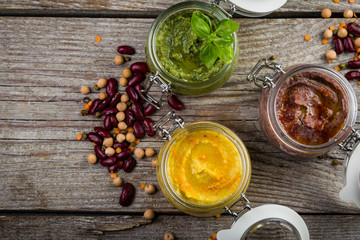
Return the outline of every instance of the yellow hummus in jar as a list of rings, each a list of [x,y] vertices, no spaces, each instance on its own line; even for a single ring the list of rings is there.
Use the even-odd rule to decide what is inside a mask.
[[[224,135],[218,132],[209,130],[198,130],[186,134],[176,139],[171,148],[168,158],[167,173],[171,184],[176,192],[185,200],[192,203],[204,205],[210,205],[218,203],[230,196],[237,191],[242,178],[242,166],[240,154],[234,143]]]

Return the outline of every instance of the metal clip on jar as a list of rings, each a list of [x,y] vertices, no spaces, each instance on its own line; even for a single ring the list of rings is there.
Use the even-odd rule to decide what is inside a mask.
[[[176,116],[174,112],[170,112],[153,125],[153,130],[158,132],[161,138],[166,140],[159,153],[157,167],[157,177],[160,188],[167,199],[178,209],[188,214],[196,216],[212,216],[226,212],[237,218],[231,229],[219,231],[217,238],[221,240],[245,239],[264,226],[277,225],[273,228],[280,228],[287,231],[297,239],[309,240],[309,232],[303,219],[294,211],[287,207],[273,204],[269,204],[251,208],[250,203],[245,194],[249,184],[251,175],[251,164],[248,152],[243,142],[234,132],[222,125],[210,122],[197,122],[186,125],[183,118]],[[239,202],[244,204],[243,210],[238,212],[230,210]],[[227,161],[225,155],[232,160]],[[204,148],[201,152],[200,148]]]
[[[357,114],[357,100],[353,89],[347,80],[338,72],[319,65],[307,64],[300,64],[291,66],[283,70],[281,66],[262,58],[251,71],[247,77],[248,81],[254,81],[255,85],[263,89],[259,103],[259,119],[262,130],[270,142],[279,149],[291,155],[302,157],[310,157],[322,155],[338,146],[346,152],[346,186],[340,191],[340,199],[353,202],[360,208],[360,163],[358,159],[360,155],[360,147],[357,147],[360,140],[360,134],[353,127],[355,123]],[[264,73],[266,69],[270,69],[270,73]]]

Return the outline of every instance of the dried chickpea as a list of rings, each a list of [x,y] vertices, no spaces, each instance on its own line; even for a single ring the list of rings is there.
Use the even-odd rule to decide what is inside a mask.
[[[332,60],[336,59],[336,52],[334,50],[330,50],[326,52],[326,55],[327,59]]]
[[[329,29],[325,29],[324,32],[324,37],[325,39],[329,39],[333,36],[333,32]]]
[[[88,154],[87,159],[87,161],[91,164],[95,164],[97,162],[97,158],[95,154]]]
[[[115,149],[111,147],[109,147],[105,149],[105,154],[108,156],[113,156],[115,153]]]
[[[144,213],[144,218],[147,219],[151,220],[152,219],[155,217],[155,213],[154,210],[150,209],[147,209]]]
[[[114,61],[116,65],[120,65],[124,63],[124,57],[120,55],[116,55],[114,59]]]
[[[90,93],[90,88],[86,86],[82,86],[80,90],[83,95],[88,95],[86,94]]]
[[[144,157],[144,153],[145,154],[143,149],[141,148],[136,148],[134,151],[134,153],[135,157],[140,159]]]
[[[99,99],[102,100],[106,99],[107,97],[107,93],[103,92],[100,92],[99,95]]]
[[[125,130],[127,127],[126,123],[124,122],[119,122],[118,125],[119,130]]]
[[[120,177],[117,177],[113,179],[113,184],[116,186],[121,186],[123,181],[122,180]]]
[[[116,138],[116,139],[119,143],[123,142],[126,138],[127,137],[123,134],[118,134]]]
[[[174,240],[175,239],[173,235],[174,234],[167,232],[169,233],[165,233],[164,238],[164,240]]]
[[[353,11],[349,9],[347,9],[343,12],[343,16],[346,18],[352,18],[354,15]]]
[[[347,30],[344,28],[342,28],[338,30],[337,35],[339,38],[345,38],[348,34]]]
[[[124,102],[119,102],[116,106],[117,110],[120,112],[124,112],[127,108],[127,104]]]
[[[110,138],[105,138],[103,141],[103,145],[107,147],[109,147],[113,146],[113,138],[109,137]]]
[[[116,118],[118,122],[122,122],[125,118],[125,113],[121,111],[116,114]]]
[[[107,83],[107,80],[104,78],[99,78],[97,82],[97,86],[100,88],[102,88],[106,87]]]
[[[135,142],[136,138],[134,134],[132,133],[127,133],[126,136],[126,140],[130,143],[131,143]]]
[[[157,162],[157,158],[153,158],[155,159],[152,159],[151,163],[152,167],[156,168]]]
[[[129,101],[129,97],[126,93],[122,95],[121,98],[121,102],[124,102],[125,103]]]
[[[132,76],[132,73],[130,69],[129,68],[125,68],[123,71],[123,76],[126,78],[128,78]]]
[[[150,157],[154,156],[155,152],[152,148],[146,148],[145,153],[146,157]]]
[[[154,185],[152,184],[149,184],[145,185],[144,189],[146,193],[150,195],[154,193],[155,193],[156,190]]]
[[[360,38],[356,38],[356,40],[354,42],[355,45],[358,49],[360,46]]]
[[[119,82],[120,86],[125,87],[128,85],[128,79],[124,77],[121,77],[119,80]]]
[[[327,8],[324,8],[321,13],[321,16],[324,18],[330,18],[332,14],[331,10]]]

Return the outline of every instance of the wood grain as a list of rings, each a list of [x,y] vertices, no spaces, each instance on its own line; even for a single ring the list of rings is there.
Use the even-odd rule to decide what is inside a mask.
[[[60,0],[50,0],[46,1],[34,0],[35,1],[18,0],[14,1],[10,0],[5,0],[0,3],[0,9],[11,10],[38,10],[38,9],[47,11],[52,10],[75,10],[79,12],[79,14],[85,10],[93,10],[106,12],[107,11],[117,11],[124,12],[129,11],[140,12],[144,12],[145,14],[157,14],[160,12],[177,3],[182,2],[182,0],[173,0],[169,1],[165,0],[148,1],[142,0],[130,0],[126,1],[108,0],[78,0],[74,1]],[[275,13],[300,13],[297,15],[301,18],[301,14],[312,13],[317,13],[319,18],[322,9],[326,7],[331,9],[334,12],[342,13],[346,9],[360,10],[358,1],[354,4],[350,4],[346,1],[342,1],[338,4],[333,3],[333,1],[326,1],[326,2],[319,0],[306,1],[296,0],[289,0],[283,7],[275,11]],[[209,0],[200,0],[206,2],[212,2]]]
[[[0,233],[3,239],[44,239],[120,239],[124,240],[137,239],[163,239],[165,232],[172,232],[177,240],[187,239],[207,239],[214,233],[222,229],[229,229],[233,219],[229,216],[224,216],[220,218],[197,218],[189,216],[178,216],[158,215],[153,221],[145,220],[142,216],[126,215],[104,215],[86,216],[71,215],[67,216],[59,215],[51,216],[39,214],[35,215],[0,215]],[[360,216],[356,215],[327,215],[323,216],[311,215],[302,215],[309,229],[311,239],[316,240],[321,240],[325,239],[334,240],[349,240],[360,239]],[[269,239],[268,235],[259,239]]]

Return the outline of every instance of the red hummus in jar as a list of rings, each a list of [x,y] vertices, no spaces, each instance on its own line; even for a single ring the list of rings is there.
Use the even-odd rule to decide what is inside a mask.
[[[285,81],[279,90],[276,99],[276,114],[279,124],[288,135],[294,140],[299,143],[307,145],[318,145],[326,143],[337,135],[343,127],[345,121],[348,114],[347,100],[345,100],[344,93],[338,83],[328,75],[320,72],[301,72],[290,77]]]

